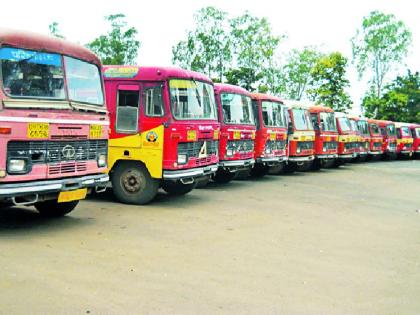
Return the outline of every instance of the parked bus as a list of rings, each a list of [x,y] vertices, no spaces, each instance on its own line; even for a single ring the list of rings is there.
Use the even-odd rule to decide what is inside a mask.
[[[368,157],[373,160],[377,160],[381,158],[383,153],[382,147],[383,139],[382,135],[376,120],[372,119],[368,119],[368,125],[371,138],[370,141],[369,153]]]
[[[334,115],[334,110],[328,107],[318,105],[316,106],[310,106],[308,109],[311,116],[312,122],[315,132],[315,153],[314,168],[317,169],[321,167],[333,167],[338,157],[338,134],[336,122]]]
[[[399,158],[400,157],[411,157],[413,148],[413,139],[412,134],[410,128],[410,124],[406,123],[397,122],[395,123],[397,134],[397,145],[396,152]]]
[[[288,127],[288,163],[284,170],[287,172],[291,172],[295,170],[309,170],[312,166],[314,158],[314,148],[315,134],[309,113],[305,105],[299,102],[293,101],[284,101],[288,108],[288,118],[289,122]]]
[[[370,135],[367,120],[363,118],[354,116],[348,116],[352,129],[356,131],[357,137],[357,146],[358,150],[357,155],[355,161],[362,162],[367,160],[370,144]]]
[[[216,173],[213,177],[213,180],[220,183],[226,183],[232,180],[235,176],[237,172],[243,171],[248,173],[252,168],[255,162],[254,157],[254,145],[256,129],[252,112],[251,95],[244,89],[237,86],[226,84],[215,84],[214,88],[219,117],[219,121],[221,125],[220,130],[219,155],[219,167]]]
[[[419,158],[420,156],[420,125],[416,124],[411,124],[410,127],[413,139],[413,147],[412,145],[413,157],[415,158]]]
[[[287,120],[286,116],[287,110],[282,100],[276,97],[266,94],[256,93],[252,93],[252,99],[253,111],[257,128],[254,155],[256,162],[253,169],[251,171],[251,175],[257,177],[265,175],[270,171],[281,170],[283,165],[287,159]]]
[[[86,48],[54,37],[40,35],[27,32],[0,29],[0,67],[1,71],[0,94],[0,204],[12,204],[18,206],[33,206],[44,216],[59,216],[67,214],[75,208],[79,200],[85,198],[86,194],[94,190],[104,190],[109,177],[106,173],[107,163],[107,143],[109,122],[104,101],[103,88],[100,70],[101,64],[98,58]]]
[[[382,146],[383,156],[385,159],[394,160],[396,157],[397,135],[395,126],[394,122],[390,121],[380,120],[376,120],[376,122],[379,127],[382,137]]]
[[[353,131],[351,125],[350,121],[346,115],[346,114],[339,112],[335,112],[335,116],[339,135],[338,152],[339,160],[337,164],[338,165],[342,163],[349,162],[357,157],[358,150],[359,146],[359,140],[355,131]]]
[[[144,204],[150,202],[156,195],[160,186],[169,194],[181,195],[190,192],[199,180],[206,180],[218,170],[218,154],[220,125],[217,119],[217,112],[212,81],[202,74],[177,68],[163,67],[105,66],[103,72],[105,82],[107,103],[111,121],[111,131],[109,147],[109,170],[114,194],[120,202],[132,204]]]

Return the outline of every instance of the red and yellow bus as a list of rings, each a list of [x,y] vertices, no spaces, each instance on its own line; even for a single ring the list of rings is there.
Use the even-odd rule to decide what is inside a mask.
[[[315,157],[314,150],[315,134],[307,106],[301,102],[297,101],[284,101],[288,108],[288,163],[284,169],[287,172],[291,172],[295,170],[303,170],[303,171],[311,169]]]
[[[53,216],[65,215],[74,209],[79,201],[92,191],[104,190],[108,181],[107,168],[108,129],[109,125],[103,90],[100,60],[86,48],[54,37],[40,35],[27,32],[0,29],[0,204],[13,204],[19,206],[34,206],[42,215]]]
[[[110,113],[111,129],[109,148],[109,170],[113,191],[117,199],[123,203],[142,204],[150,202],[156,195],[160,186],[169,194],[185,194],[193,189],[198,181],[207,179],[217,171],[219,158],[218,156],[220,125],[217,119],[217,112],[212,81],[202,74],[177,68],[163,67],[105,66],[103,70],[108,108]]]
[[[411,124],[410,127],[413,139],[413,143],[412,147],[413,155],[414,158],[419,158],[420,156],[420,125],[418,124]]]
[[[379,127],[382,137],[382,145],[383,157],[386,159],[392,160],[396,158],[397,135],[396,130],[395,123],[391,121],[381,120],[376,120],[376,122]]]
[[[313,105],[308,108],[312,121],[315,133],[315,153],[314,168],[317,169],[321,167],[333,167],[338,157],[338,134],[335,117],[334,116],[334,110],[328,107],[319,105]]]
[[[368,125],[371,138],[370,141],[369,153],[368,154],[369,158],[373,160],[377,160],[380,159],[383,153],[382,145],[383,143],[383,137],[381,133],[380,129],[376,120],[372,119],[368,119]]]
[[[358,156],[359,146],[359,139],[356,132],[352,128],[351,123],[349,119],[346,114],[339,112],[335,112],[335,116],[339,135],[338,151],[339,163],[349,162],[354,159]]]
[[[252,112],[251,96],[249,92],[240,87],[232,85],[219,83],[214,86],[216,101],[218,108],[220,127],[219,158],[219,167],[216,173],[213,177],[213,180],[220,183],[226,183],[230,181],[235,177],[236,173],[241,171],[248,172],[250,171],[255,162],[254,157],[254,143],[256,129]]]
[[[256,163],[251,171],[251,175],[257,177],[263,176],[272,170],[282,169],[282,165],[287,161],[287,109],[282,100],[276,97],[266,94],[256,93],[252,93],[252,99],[253,109],[257,130],[256,134],[254,155]]]
[[[410,129],[410,124],[408,123],[396,122],[395,125],[397,133],[397,143],[396,152],[399,157],[411,157],[413,150],[413,144],[414,140]]]

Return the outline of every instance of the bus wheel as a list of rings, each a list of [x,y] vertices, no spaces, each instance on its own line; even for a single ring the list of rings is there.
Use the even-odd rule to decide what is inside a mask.
[[[47,201],[38,202],[34,205],[36,209],[42,216],[47,217],[60,217],[65,215],[69,213],[73,210],[74,210],[77,205],[79,202],[79,200],[68,202],[58,203],[58,201],[56,200],[45,200]]]
[[[295,172],[297,169],[297,167],[295,163],[288,163],[284,166],[283,171],[283,173],[287,174],[291,174]]]
[[[268,174],[273,175],[282,175],[280,174],[284,173],[284,169],[286,164],[284,163],[280,163],[279,165],[273,166],[269,168]]]
[[[122,162],[115,167],[111,173],[111,179],[113,192],[118,201],[123,203],[140,205],[149,203],[157,194],[159,186],[159,180],[152,178],[146,167],[141,164],[134,162]]]
[[[190,192],[195,188],[197,183],[195,182],[191,184],[184,184],[178,181],[175,182],[171,181],[167,181],[163,183],[162,188],[164,191],[170,195],[184,195]]]
[[[297,166],[297,170],[303,172],[311,170],[313,166],[314,162],[312,161],[305,161],[307,162],[303,162],[303,164]]]
[[[197,183],[195,188],[203,188],[207,186],[210,181],[210,176],[206,176],[197,180],[196,181]]]
[[[268,166],[260,164],[255,164],[253,168],[251,169],[250,174],[252,177],[257,178],[262,177],[268,174],[269,168]]]
[[[322,167],[325,168],[330,168],[334,167],[335,161],[335,159],[325,159],[327,160],[323,160],[322,163]]]
[[[323,160],[322,163],[319,159],[315,159],[312,164],[311,167],[311,168],[313,171],[317,171],[321,169],[321,166],[323,166],[324,162]]]
[[[235,173],[229,172],[231,171],[219,169],[215,174],[213,178],[213,179],[216,183],[223,184],[227,183],[233,180],[235,176]]]

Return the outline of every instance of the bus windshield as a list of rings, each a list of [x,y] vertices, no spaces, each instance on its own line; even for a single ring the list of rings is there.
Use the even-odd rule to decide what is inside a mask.
[[[410,135],[409,128],[405,126],[404,126],[400,128],[401,132],[401,135],[404,137],[409,137]]]
[[[373,123],[369,125],[371,126],[370,127],[373,135],[380,135],[380,131],[377,125],[378,124]]]
[[[396,129],[394,124],[390,124],[386,126],[387,135],[390,136],[396,136]]]
[[[416,127],[418,128],[415,128],[416,136],[416,138],[420,138],[420,127]]]
[[[356,121],[355,121],[351,119],[350,120],[351,130],[354,131],[358,132],[359,131]]]
[[[68,88],[69,98],[72,101],[92,104],[97,105],[104,105],[104,100],[101,82],[101,76],[100,71],[97,66],[77,59],[65,56],[64,59],[67,84]]]
[[[269,101],[263,101],[262,104],[262,114],[264,125],[267,127],[286,127],[286,122],[285,111],[283,110],[283,106],[281,103]]]
[[[7,47],[0,48],[0,58],[4,92],[10,97],[21,98],[31,98],[57,100],[63,100],[67,99],[65,88],[65,82],[67,82],[68,98],[73,101],[98,105],[103,105],[104,103],[100,72],[99,68],[95,65],[80,60],[64,56],[65,67],[63,67],[63,59],[61,55],[57,54]]]
[[[334,117],[334,113],[325,112],[321,112],[320,114],[320,118],[321,122],[322,130],[327,131],[337,131],[337,129],[336,122]]]
[[[0,49],[0,58],[4,92],[9,96],[13,97],[30,98],[59,99],[65,99],[64,78],[64,73],[62,59],[59,54],[47,53],[8,47],[4,47]]]
[[[292,110],[293,114],[293,123],[296,130],[313,130],[312,121],[311,123],[307,110],[303,109],[296,108]]]
[[[351,127],[349,119],[346,117],[341,117],[337,119],[339,120],[338,121],[340,126],[341,131],[345,132],[347,131],[351,131]]]
[[[198,120],[202,119],[215,120],[217,119],[213,87],[211,84],[193,80],[181,79],[173,79],[169,81],[171,105],[171,109],[175,119],[186,120]]]
[[[369,133],[367,121],[363,120],[359,120],[357,123],[359,128],[359,130],[361,133],[361,134],[365,135],[369,135]]]
[[[253,124],[253,119],[252,112],[251,101],[250,97],[243,95],[231,93],[221,93],[221,101],[223,116],[223,122],[231,124]]]

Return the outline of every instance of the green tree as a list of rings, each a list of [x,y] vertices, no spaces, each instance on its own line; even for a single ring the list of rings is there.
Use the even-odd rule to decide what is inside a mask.
[[[65,38],[61,33],[59,29],[58,22],[53,21],[49,26],[48,26],[50,34],[56,37],[63,39]]]
[[[287,57],[285,65],[281,69],[279,76],[279,92],[287,98],[295,100],[300,100],[306,96],[307,90],[311,88],[310,84],[312,79],[311,75],[314,68],[322,54],[313,47],[306,47],[301,50],[293,49]]]
[[[110,23],[111,29],[106,35],[101,35],[88,44],[87,47],[97,54],[104,64],[114,65],[117,64],[135,64],[138,55],[138,51],[140,46],[140,41],[136,39],[138,32],[136,28],[127,26],[124,13],[106,16],[105,19]]]
[[[205,73],[210,77],[215,78],[219,81],[223,81],[226,70],[230,64],[232,59],[231,44],[229,33],[229,26],[227,23],[227,13],[214,7],[206,7],[197,11],[194,16],[195,24],[195,29],[188,32],[187,39],[179,42],[172,48],[172,61],[182,67]]]
[[[366,17],[364,17],[361,28],[352,39],[353,61],[356,64],[359,78],[363,77],[368,67],[372,72],[369,82],[373,85],[375,95],[380,99],[384,83],[386,76],[395,65],[399,65],[407,55],[409,45],[410,47],[412,37],[411,33],[402,21],[396,19],[393,14],[385,14],[378,11],[373,11]]]
[[[374,90],[364,98],[363,105],[367,116],[387,120],[420,123],[420,77],[419,72],[413,73],[409,70],[405,76],[399,76],[390,84],[385,87],[383,96],[379,98],[376,95]]]
[[[320,103],[339,111],[344,111],[350,108],[352,103],[350,97],[346,91],[349,86],[349,82],[346,76],[347,59],[340,52],[334,52],[318,59],[311,71],[311,84],[312,88],[308,91],[310,98],[318,103]]]
[[[260,18],[253,16],[247,12],[241,16],[231,19],[230,23],[231,27],[231,36],[234,54],[234,66],[226,76],[230,78],[236,77],[238,82],[242,82],[240,85],[249,90],[256,90],[258,84],[268,85],[267,82],[257,82],[266,77],[264,75],[272,64],[273,57],[280,42],[283,37],[272,34],[271,26],[266,18]]]

